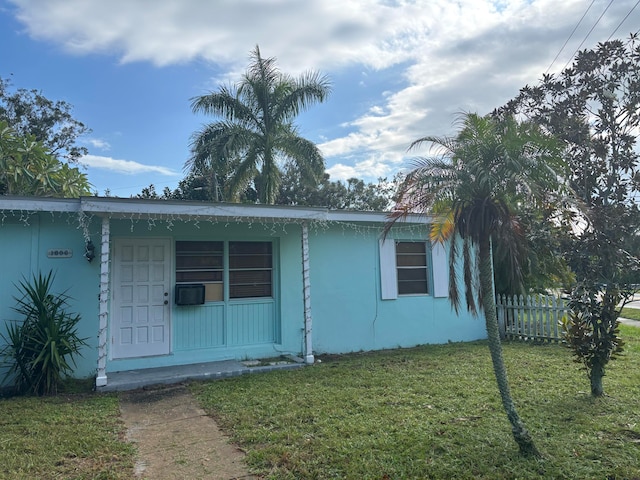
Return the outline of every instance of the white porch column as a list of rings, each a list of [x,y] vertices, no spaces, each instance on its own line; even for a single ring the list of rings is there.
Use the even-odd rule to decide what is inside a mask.
[[[303,284],[304,316],[305,348],[305,363],[310,364],[314,363],[312,336],[312,322],[311,307],[310,290],[309,267],[309,255],[308,232],[308,226],[307,222],[302,222],[302,262]]]
[[[110,222],[108,217],[103,217],[102,222],[100,277],[99,316],[98,357],[98,364],[96,382],[96,387],[102,387],[107,385],[106,363],[107,357],[107,340],[108,318],[109,284],[110,246]]]

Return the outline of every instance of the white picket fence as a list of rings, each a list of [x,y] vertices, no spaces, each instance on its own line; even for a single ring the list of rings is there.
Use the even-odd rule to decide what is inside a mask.
[[[510,297],[499,295],[496,302],[497,306],[498,320],[502,335],[508,339],[531,341],[556,342],[562,341],[562,333],[559,321],[568,313],[568,308],[562,298],[543,296],[516,296]]]

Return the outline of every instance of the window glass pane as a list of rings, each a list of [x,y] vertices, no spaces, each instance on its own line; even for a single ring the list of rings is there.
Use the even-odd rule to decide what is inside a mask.
[[[424,281],[408,281],[406,282],[402,281],[398,283],[398,294],[428,294],[427,287],[427,283]]]
[[[405,281],[410,280],[427,281],[426,269],[422,268],[412,268],[410,269],[398,269],[398,281]]]
[[[244,270],[242,271],[230,271],[229,278],[230,284],[239,284],[262,283],[271,283],[271,270],[254,270],[248,271]]]
[[[396,242],[396,259],[398,286],[398,294],[402,295],[419,294],[428,294],[429,285],[428,278],[427,247],[425,242]]]
[[[404,255],[400,254],[402,255],[397,255],[397,266],[426,266],[426,254],[410,254]]]
[[[229,268],[271,268],[272,264],[271,263],[272,259],[271,255],[254,255],[247,254],[243,255],[230,255],[229,262]]]
[[[215,241],[176,241],[176,253],[187,253],[191,252],[195,253],[200,252],[213,253],[217,253],[222,254],[223,250],[223,242]]]
[[[176,267],[179,269],[197,269],[222,268],[223,264],[222,259],[222,255],[210,256],[190,256],[178,255],[176,259]]]
[[[229,293],[231,298],[268,297],[272,296],[272,242],[229,242]]]
[[[425,242],[396,242],[396,254],[405,253],[419,253],[426,254],[426,246]]]
[[[183,272],[176,271],[176,283],[191,283],[214,282],[222,282],[222,271],[181,271]]]
[[[270,283],[265,285],[230,285],[230,298],[240,298],[263,297],[271,297],[272,295],[271,287]]]
[[[272,252],[272,247],[271,242],[247,242],[237,241],[235,242],[230,242],[229,249],[230,255],[237,254],[253,254],[257,253],[268,254],[270,255]]]

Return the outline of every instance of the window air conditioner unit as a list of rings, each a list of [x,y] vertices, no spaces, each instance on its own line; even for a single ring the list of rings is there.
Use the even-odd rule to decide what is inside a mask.
[[[175,301],[176,305],[199,305],[205,303],[205,286],[202,284],[182,284],[175,286]]]

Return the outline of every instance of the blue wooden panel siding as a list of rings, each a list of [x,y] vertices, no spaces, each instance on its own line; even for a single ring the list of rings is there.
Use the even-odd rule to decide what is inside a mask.
[[[274,311],[274,300],[258,301],[249,303],[229,305],[229,327],[230,331],[229,342],[232,345],[241,345],[265,343],[272,343],[277,341],[276,334],[276,325]]]
[[[225,345],[225,305],[215,303],[195,306],[177,307],[180,315],[174,315],[174,334],[175,344],[174,349],[177,351],[183,350],[219,347]]]
[[[233,303],[226,305],[218,303],[187,307],[178,307],[179,312],[174,313],[175,351],[183,350],[229,346],[249,345],[265,343],[273,343],[278,341],[278,331],[275,310],[275,300],[270,299],[263,301],[246,301],[249,303]]]

